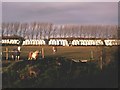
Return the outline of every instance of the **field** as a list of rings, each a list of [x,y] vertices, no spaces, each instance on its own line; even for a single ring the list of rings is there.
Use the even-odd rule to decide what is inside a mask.
[[[63,57],[71,59],[78,59],[76,60],[85,59],[90,59],[92,55],[94,58],[95,59],[99,59],[102,49],[104,49],[104,50],[106,54],[106,56],[112,57],[112,56],[115,52],[117,49],[117,47],[110,47],[96,46],[98,47],[94,46],[75,46],[71,47],[73,46],[68,47],[58,46],[57,49],[57,53],[55,54],[53,54],[52,50],[52,46],[22,46],[21,49],[21,59],[26,59],[28,58],[28,54],[30,51],[34,51],[38,50],[41,51],[43,47],[44,49],[44,53],[45,57]],[[11,51],[15,48],[17,48],[17,46],[7,46],[7,47],[9,50],[10,51]],[[5,50],[6,47],[2,47],[2,51],[6,51]],[[9,58],[11,58],[11,53],[9,53]],[[4,52],[2,56],[5,57],[5,53]]]
[[[104,87],[113,88],[118,87],[117,80],[118,80],[117,75],[117,64],[118,56],[117,52],[118,48],[114,46],[113,47],[99,46],[71,46],[69,47],[57,46],[57,53],[53,54],[52,50],[52,46],[22,46],[21,49],[21,54],[20,59],[24,61],[3,63],[3,87],[6,88],[22,88],[20,87],[27,88],[45,88],[54,87],[54,88],[58,87],[60,88],[65,87],[67,88],[72,87],[77,88],[75,87],[83,88],[100,87]],[[27,60],[28,56],[28,53],[31,51],[40,50],[40,52],[43,47],[44,49],[45,58],[43,60],[40,53],[40,58],[36,61],[29,61]],[[34,76],[29,76],[29,70],[32,66],[34,72],[37,73],[37,77],[33,75]],[[77,63],[72,61],[73,59],[76,60],[88,60],[91,62],[83,63],[79,62]],[[7,48],[12,52],[13,48],[17,48],[17,46],[7,46]],[[4,62],[6,60],[5,57],[5,53],[3,53],[2,57]],[[11,58],[11,53],[9,53],[9,60],[7,61],[12,61]],[[2,51],[5,51],[6,46],[2,47]],[[102,68],[100,68],[101,66],[101,57],[102,59]],[[10,82],[13,81],[12,83]]]

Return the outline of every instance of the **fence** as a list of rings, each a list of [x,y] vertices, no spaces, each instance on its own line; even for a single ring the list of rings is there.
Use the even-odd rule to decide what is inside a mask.
[[[9,53],[15,52],[12,50],[13,51],[9,51],[9,47],[8,49],[7,46],[5,51],[2,51],[2,53],[5,53],[5,60],[8,61],[9,57]],[[42,48],[41,51],[42,58],[46,57],[44,55],[44,48]],[[18,51],[21,53],[23,51]]]
[[[103,64],[104,54],[103,56],[104,52],[104,50],[103,48],[100,52],[100,56],[98,56],[99,58],[98,62],[100,66],[101,70],[103,68]],[[11,52],[7,46],[5,49],[6,50],[2,52],[5,53],[5,61],[8,62],[9,58],[9,54],[13,52],[15,52],[11,50]],[[85,62],[85,63],[90,61],[91,60],[95,61],[93,60],[95,60],[95,55],[93,51],[91,49],[90,53],[90,60],[88,60],[83,59],[78,62]],[[45,58],[44,48],[42,48],[41,51],[42,58]],[[20,53],[23,52],[25,51],[20,51]],[[76,62],[78,61],[74,60],[72,60]],[[19,61],[21,61],[20,59]],[[96,61],[97,61],[97,60],[96,59]]]

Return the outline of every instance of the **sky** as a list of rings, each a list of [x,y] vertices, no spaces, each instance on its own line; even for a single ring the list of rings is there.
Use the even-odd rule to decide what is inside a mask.
[[[118,3],[116,2],[2,2],[2,21],[5,22],[35,22],[33,21],[40,22],[51,22],[55,24],[117,24],[118,22]]]

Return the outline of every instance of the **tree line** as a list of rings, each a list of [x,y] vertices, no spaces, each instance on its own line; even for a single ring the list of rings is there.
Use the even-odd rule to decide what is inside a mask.
[[[11,23],[7,22],[8,23],[3,22],[2,25],[2,36],[6,36],[17,35],[25,38],[26,39],[40,39],[57,38],[117,38],[117,32],[118,26],[116,25],[89,25],[73,24],[56,25],[55,24],[46,22],[38,22],[24,23],[16,22],[12,23],[11,21]]]

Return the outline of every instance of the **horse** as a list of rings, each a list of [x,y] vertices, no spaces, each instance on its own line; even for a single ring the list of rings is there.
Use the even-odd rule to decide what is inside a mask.
[[[20,58],[20,51],[16,49],[13,49],[12,55],[12,59],[15,60],[19,60]]]
[[[53,53],[54,55],[57,51],[57,47],[54,47],[54,45],[52,49]]]
[[[29,51],[28,60],[34,60],[32,59],[37,60],[38,57],[40,52],[38,50],[34,52],[31,51],[30,53]]]

